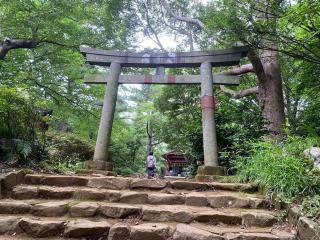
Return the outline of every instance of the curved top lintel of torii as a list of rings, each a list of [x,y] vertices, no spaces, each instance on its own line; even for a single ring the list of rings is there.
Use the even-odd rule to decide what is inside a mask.
[[[118,62],[124,67],[155,67],[162,66],[167,68],[186,67],[198,67],[205,62],[210,62],[214,68],[214,66],[230,66],[239,64],[240,59],[247,56],[249,50],[249,46],[239,46],[220,50],[206,51],[184,52],[138,53],[119,51],[104,50],[86,47],[80,47],[81,53],[86,56],[87,62],[92,65],[106,66],[110,66],[111,62]]]

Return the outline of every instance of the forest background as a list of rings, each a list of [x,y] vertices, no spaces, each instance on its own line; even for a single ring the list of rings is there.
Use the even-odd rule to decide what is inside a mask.
[[[314,167],[312,159],[307,159],[302,155],[305,149],[319,146],[320,118],[320,2],[316,0],[274,0],[270,1],[232,0],[199,1],[177,0],[168,1],[162,0],[62,0],[48,1],[42,0],[8,1],[0,0],[0,161],[7,167],[21,166],[56,172],[74,171],[83,167],[83,162],[92,158],[103,101],[105,85],[83,85],[85,74],[100,73],[108,70],[89,66],[79,51],[81,45],[105,49],[152,52],[165,51],[186,51],[220,49],[245,44],[252,48],[246,60],[234,68],[214,68],[214,73],[223,72],[241,76],[241,85],[237,87],[214,86],[217,99],[216,120],[220,164],[227,167],[229,174],[237,174],[230,181],[248,181],[263,186],[269,196],[275,193],[285,201],[300,201],[305,198],[305,207],[314,216],[320,216],[320,188],[319,171]],[[140,86],[122,85],[120,89],[112,135],[111,155],[117,174],[128,175],[145,171],[145,163],[147,139],[147,124],[152,131],[152,143],[156,156],[163,167],[162,153],[172,150],[180,150],[191,158],[190,175],[194,174],[198,165],[203,162],[200,96],[200,86],[174,86],[146,85]],[[167,74],[199,74],[199,69],[171,69]],[[123,73],[153,73],[151,69],[133,69],[125,68]]]

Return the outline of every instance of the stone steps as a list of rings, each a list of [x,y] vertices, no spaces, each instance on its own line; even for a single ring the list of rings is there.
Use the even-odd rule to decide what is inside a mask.
[[[100,175],[48,175],[12,173],[1,179],[3,188],[2,197],[0,201],[0,239],[46,239],[127,240],[295,240],[295,235],[287,233],[287,229],[278,226],[278,212],[267,208],[264,198],[254,193],[255,188],[247,184],[238,184],[211,182],[197,182],[189,180],[161,179],[163,180],[130,178]]]
[[[210,182],[200,182],[181,180],[171,180],[149,179],[127,178],[122,177],[106,176],[97,177],[89,176],[67,175],[47,175],[27,174],[24,178],[24,183],[31,185],[42,185],[66,187],[71,186],[85,186],[95,188],[99,188],[115,190],[126,190],[124,189],[138,190],[140,189],[157,191],[162,189],[169,188],[183,190],[196,190],[200,191],[215,190],[236,191],[247,192],[254,192],[256,189],[252,186],[248,184],[228,183]]]
[[[137,225],[135,222],[117,221],[110,219],[104,219],[94,218],[90,219],[70,218],[54,218],[43,217],[37,218],[28,215],[22,216],[13,216],[3,215],[0,220],[1,224],[1,234],[8,234],[2,239],[34,239],[39,238],[52,239],[62,239],[91,237],[87,239],[126,240],[124,239],[137,240],[165,240],[169,239],[176,240],[193,240],[204,239],[213,240],[217,239],[222,240],[250,240],[254,239],[269,240],[295,240],[294,235],[286,232],[270,228],[259,228],[239,226],[233,227],[221,224],[219,225],[208,225],[199,223],[185,224],[170,222],[159,223],[149,222],[140,222]],[[18,234],[18,237],[5,237],[14,234]]]
[[[109,218],[122,219],[130,217],[138,217],[146,221],[166,222],[171,221],[183,223],[199,222],[216,223],[221,223],[235,225],[243,224],[247,226],[269,227],[276,223],[277,219],[274,212],[263,210],[258,210],[230,208],[224,208],[214,209],[207,207],[201,207],[177,205],[158,205],[136,204],[114,203],[86,201],[38,201],[34,200],[24,201],[20,201],[7,199],[0,201],[0,214],[31,214],[40,217],[58,217],[62,216],[81,217],[90,217],[99,216]]]
[[[174,205],[178,204],[182,205],[199,206],[209,206],[213,208],[220,208],[224,207],[235,208],[264,208],[267,204],[265,200],[260,196],[249,194],[240,194],[236,192],[222,191],[208,191],[204,192],[184,191],[177,192],[168,190],[161,192],[148,191],[118,190],[100,189],[85,187],[52,187],[40,185],[20,185],[13,188],[11,196],[12,198],[20,200],[31,199],[72,199],[102,201],[117,202],[134,204],[141,203],[139,204],[170,205]]]

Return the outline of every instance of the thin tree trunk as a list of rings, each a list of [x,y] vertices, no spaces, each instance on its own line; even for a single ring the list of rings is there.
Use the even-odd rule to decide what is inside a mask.
[[[152,125],[150,121],[147,124],[147,157],[150,153],[151,151],[152,153],[153,145],[153,138]]]

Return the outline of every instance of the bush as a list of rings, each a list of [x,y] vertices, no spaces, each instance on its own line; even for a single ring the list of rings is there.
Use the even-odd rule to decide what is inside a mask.
[[[75,163],[92,159],[94,152],[94,146],[87,141],[83,139],[76,135],[69,133],[63,133],[51,132],[47,137],[47,149],[49,156],[50,161],[55,162],[65,162],[75,164]]]
[[[21,88],[12,87],[5,85],[1,85],[0,88],[0,160],[12,165],[24,165],[31,161],[38,160],[44,153],[41,144],[38,139],[37,132],[37,124],[40,120],[34,100]]]
[[[300,197],[318,194],[320,193],[320,177],[312,174],[313,163],[303,158],[302,151],[320,141],[316,138],[309,138],[289,137],[286,141],[279,144],[263,141],[252,144],[253,146],[250,156],[245,158],[240,158],[236,161],[234,163],[238,172],[238,176],[241,181],[248,181],[264,188],[269,197],[275,194],[281,199],[285,201],[291,201]]]
[[[316,195],[312,197],[308,197],[304,199],[301,206],[300,207],[300,211],[306,216],[314,219],[320,221],[320,195]]]

